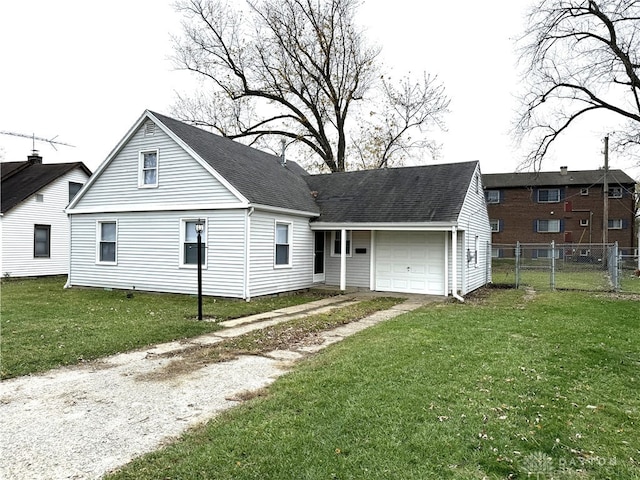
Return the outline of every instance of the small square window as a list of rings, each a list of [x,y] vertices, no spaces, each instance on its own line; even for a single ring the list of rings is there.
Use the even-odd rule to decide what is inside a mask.
[[[500,232],[500,220],[490,220],[491,232],[495,233]]]
[[[584,196],[588,196],[589,194],[589,188],[581,188],[580,193],[580,195]]]
[[[43,203],[44,201],[44,195],[42,194],[35,194],[35,201],[38,203]]]
[[[589,225],[589,220],[587,219],[580,219],[580,226],[585,227]]]
[[[34,225],[34,258],[50,258],[50,253],[51,225]]]
[[[486,198],[486,200],[488,204],[496,204],[500,203],[500,191],[498,190],[488,190],[485,192]]]

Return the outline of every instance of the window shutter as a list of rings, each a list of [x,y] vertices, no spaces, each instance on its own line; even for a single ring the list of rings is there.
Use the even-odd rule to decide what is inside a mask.
[[[534,201],[535,203],[539,203],[539,189],[535,188],[537,189],[533,189]]]
[[[537,219],[533,221],[533,231],[537,233],[538,231],[538,221]]]
[[[533,249],[532,252],[532,259],[537,259],[538,257],[538,251],[537,249]]]
[[[629,223],[627,219],[622,219],[622,229],[627,229],[629,227]]]
[[[504,220],[499,220],[499,225],[498,232],[502,232],[504,229]]]
[[[560,227],[560,232],[564,232],[564,219],[560,219],[560,223],[559,221]]]
[[[500,190],[500,203],[504,203],[505,199],[505,192],[504,190]]]
[[[559,188],[559,191],[560,201],[564,201],[565,197],[565,193],[566,187],[561,187],[563,188]]]

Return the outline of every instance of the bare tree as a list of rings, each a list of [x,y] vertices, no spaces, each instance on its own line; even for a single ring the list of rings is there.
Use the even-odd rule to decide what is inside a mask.
[[[640,145],[640,79],[638,75],[640,66],[640,2],[631,0],[541,0],[532,9],[528,17],[528,27],[521,41],[521,58],[527,66],[523,81],[527,89],[522,99],[522,108],[515,129],[521,140],[530,140],[533,144],[526,163],[539,168],[552,143],[579,119],[600,112],[612,113],[625,126],[615,136],[618,145],[625,150]]]
[[[209,127],[230,138],[245,138],[252,143],[274,136],[301,144],[318,156],[330,171],[344,171],[347,167],[351,130],[357,127],[353,119],[368,92],[379,82],[378,48],[369,46],[354,22],[359,0],[247,0],[246,8],[240,9],[220,0],[179,0],[177,7],[184,15],[182,37],[175,39],[176,63],[179,67],[195,72],[203,81],[203,90],[192,97],[180,97],[174,110],[178,116],[195,124]],[[447,103],[443,88],[424,81],[423,89],[396,92],[389,86],[387,90],[394,101],[386,102],[396,108],[403,108],[398,102],[406,102],[405,124],[396,126],[397,139],[393,138],[382,164],[392,157],[394,147],[409,130],[435,118],[440,122]],[[418,100],[404,98],[402,94],[417,94]]]

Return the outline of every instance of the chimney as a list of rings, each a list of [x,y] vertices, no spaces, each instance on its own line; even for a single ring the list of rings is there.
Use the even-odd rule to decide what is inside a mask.
[[[566,176],[567,175],[568,167],[566,166],[561,166],[560,169],[560,173],[562,176]]]
[[[33,150],[31,154],[27,157],[29,163],[33,165],[34,164],[42,164],[42,158],[37,150]]]

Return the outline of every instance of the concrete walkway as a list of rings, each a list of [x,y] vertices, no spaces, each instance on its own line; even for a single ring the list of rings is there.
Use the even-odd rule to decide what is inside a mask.
[[[181,342],[171,342],[144,349],[116,355],[86,364],[56,369],[39,375],[21,377],[4,381],[0,386],[0,473],[1,479],[95,479],[128,462],[137,456],[156,449],[196,425],[237,404],[241,393],[265,387],[287,371],[296,360],[377,323],[415,309],[439,298],[424,296],[411,296],[403,303],[360,320],[320,334],[321,343],[285,351],[274,351],[262,356],[243,356],[235,360],[211,365],[161,380],[149,380],[173,359],[161,354],[172,352],[177,353],[189,346],[214,344],[222,340],[297,317],[321,312],[355,303],[368,295],[355,293],[333,297],[308,304],[226,322],[225,329]]]

